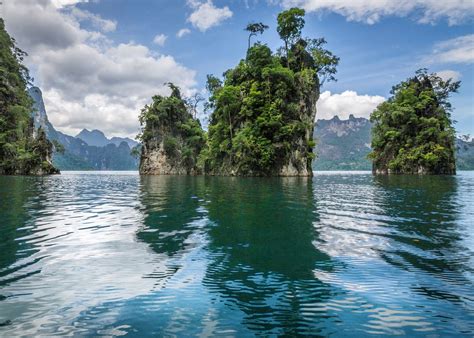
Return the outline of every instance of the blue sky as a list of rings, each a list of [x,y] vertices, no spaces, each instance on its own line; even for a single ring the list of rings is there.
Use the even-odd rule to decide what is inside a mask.
[[[134,0],[98,0],[89,2],[77,0],[24,0],[21,6],[3,8],[7,29],[30,55],[27,61],[37,84],[42,88],[49,116],[58,129],[74,134],[83,128],[99,128],[109,136],[120,135],[134,136],[139,127],[136,121],[139,110],[154,93],[167,93],[162,84],[167,81],[176,82],[188,94],[204,89],[206,74],[220,75],[243,57],[247,46],[247,36],[243,29],[249,21],[261,21],[270,26],[269,30],[257,39],[275,49],[282,45],[275,30],[277,13],[294,4],[307,8],[306,25],[303,32],[308,37],[324,37],[328,40],[327,48],[341,58],[336,82],[325,84],[318,108],[318,118],[329,118],[336,113],[343,118],[351,114],[367,117],[376,105],[388,97],[391,86],[412,75],[418,69],[423,67],[462,80],[460,92],[452,97],[457,133],[474,135],[474,5],[471,1],[457,0],[446,1],[416,0],[409,2],[386,0],[227,0]],[[22,18],[29,18],[31,22],[27,28],[20,24]],[[183,37],[176,36],[180,30],[185,30]]]

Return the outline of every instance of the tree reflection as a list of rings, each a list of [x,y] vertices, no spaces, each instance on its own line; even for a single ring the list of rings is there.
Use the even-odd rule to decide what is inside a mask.
[[[448,300],[455,302],[462,302],[462,290],[446,290],[444,283],[450,283],[459,284],[459,280],[464,279],[467,285],[473,285],[464,276],[473,252],[462,243],[465,236],[465,229],[460,228],[459,214],[463,201],[459,199],[458,191],[458,179],[454,176],[385,176],[373,178],[383,197],[380,204],[386,214],[390,216],[390,225],[393,230],[393,249],[385,251],[382,255],[383,259],[389,263],[405,270],[417,269],[432,275],[434,279],[425,278],[418,286],[414,287],[415,291],[432,298]],[[442,290],[436,285],[442,280]]]
[[[216,224],[208,232],[210,258],[204,283],[209,289],[220,294],[230,307],[238,306],[245,314],[245,325],[259,333],[278,334],[315,333],[313,322],[304,315],[304,306],[323,301],[330,296],[327,288],[314,277],[313,270],[317,264],[331,270],[331,262],[327,255],[315,249],[313,242],[317,236],[312,224],[318,217],[315,211],[311,179],[292,178],[256,179],[250,178],[215,178],[207,181],[209,219]]]
[[[164,176],[142,176],[140,179],[140,199],[142,206],[144,217],[144,226],[137,233],[137,238],[149,244],[156,253],[165,253],[170,256],[172,256],[186,249],[189,243],[185,241],[196,231],[199,224],[194,222],[203,217],[203,210],[200,209],[201,200],[198,196],[203,187],[203,183],[200,178],[181,176]]]

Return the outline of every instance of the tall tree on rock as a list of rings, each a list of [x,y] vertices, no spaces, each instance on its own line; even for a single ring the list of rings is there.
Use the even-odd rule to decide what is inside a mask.
[[[249,32],[248,43],[248,49],[250,49],[251,37],[253,36],[257,36],[257,34],[263,34],[264,31],[269,28],[268,26],[260,22],[256,23],[250,23],[246,26],[245,30]]]
[[[301,36],[301,32],[305,24],[304,15],[305,17],[305,10],[298,8],[292,8],[282,12],[278,16],[277,21],[278,25],[277,27],[277,31],[280,37],[284,42],[285,46],[284,47],[286,52],[287,66],[289,66],[289,46],[293,45]]]

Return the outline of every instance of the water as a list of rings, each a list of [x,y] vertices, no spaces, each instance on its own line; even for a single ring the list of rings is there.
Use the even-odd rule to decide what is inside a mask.
[[[367,173],[319,173],[313,179],[281,178],[141,177],[134,173],[66,173],[62,175],[42,178],[22,177],[0,177],[0,336],[67,335],[87,336],[104,335],[229,336],[278,335],[365,336],[406,334],[412,336],[474,336],[474,172],[461,172],[455,177],[373,177]]]

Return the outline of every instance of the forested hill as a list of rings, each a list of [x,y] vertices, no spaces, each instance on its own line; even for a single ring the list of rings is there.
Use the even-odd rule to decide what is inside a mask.
[[[321,119],[317,121],[315,125],[314,138],[316,143],[315,152],[317,157],[313,162],[313,170],[371,170],[371,162],[367,157],[371,150],[370,146],[371,142],[371,124],[369,120],[365,118],[356,118],[351,114],[348,120],[342,120],[337,116],[327,120]],[[474,141],[466,138],[456,138],[456,165],[458,170],[474,170]]]

